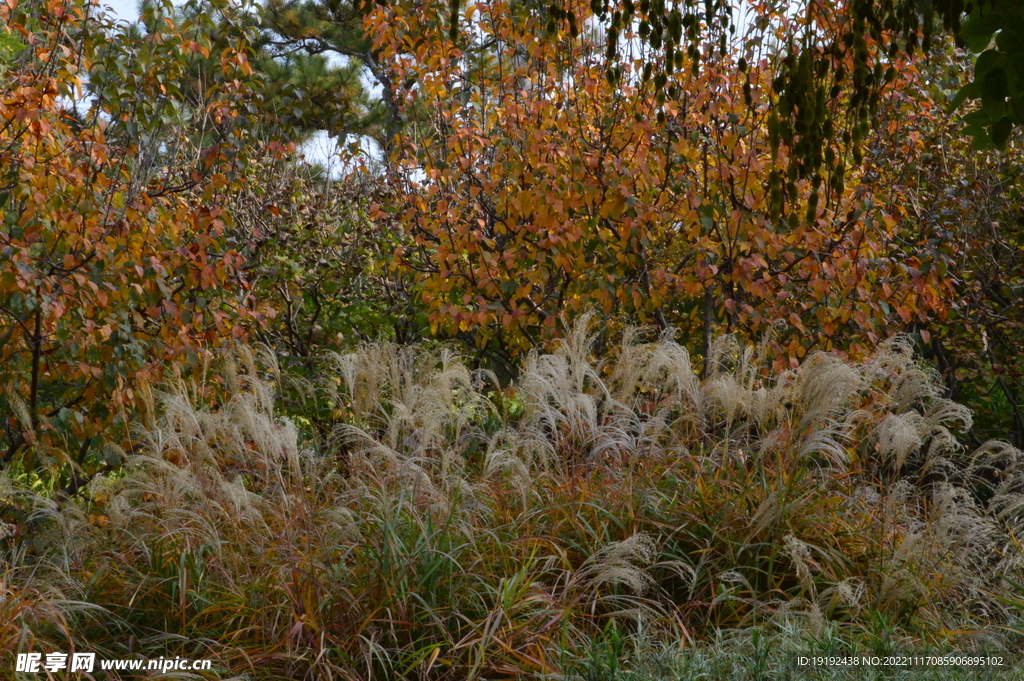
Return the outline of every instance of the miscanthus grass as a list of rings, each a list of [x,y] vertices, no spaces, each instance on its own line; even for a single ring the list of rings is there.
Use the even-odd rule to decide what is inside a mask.
[[[527,356],[515,385],[501,389],[450,351],[375,344],[329,360],[318,389],[337,405],[334,435],[313,447],[279,411],[274,357],[241,348],[212,362],[200,380],[139,388],[149,401],[123,471],[94,480],[82,496],[58,501],[0,477],[0,502],[32,517],[32,541],[5,539],[0,570],[0,654],[67,649],[100,651],[111,657],[176,655],[216,659],[218,678],[289,679],[445,679],[850,678],[840,671],[792,670],[785,656],[833,648],[870,649],[884,639],[897,649],[983,651],[1016,659],[1024,594],[1020,540],[1024,516],[1024,455],[1001,441],[968,452],[955,435],[971,426],[970,411],[943,398],[934,375],[915,360],[908,340],[892,338],[864,362],[849,363],[827,354],[812,355],[796,370],[772,375],[758,348],[719,338],[700,380],[685,349],[669,339],[646,343],[629,333],[611,358],[595,358],[591,331],[584,322],[552,352]]]

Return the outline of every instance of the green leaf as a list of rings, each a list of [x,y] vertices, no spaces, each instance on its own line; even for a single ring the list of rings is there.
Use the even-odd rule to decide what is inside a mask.
[[[999,149],[1004,148],[1013,130],[1013,121],[1008,115],[999,120],[991,126],[990,135],[991,140],[994,146]]]
[[[1010,98],[1010,106],[1017,124],[1024,124],[1024,93],[1018,94]]]
[[[982,92],[983,100],[987,98],[1003,101],[1009,95],[1007,80],[1007,74],[1003,68],[997,67],[985,75],[983,82]]]
[[[1002,27],[1003,18],[997,13],[990,11],[983,15],[973,14],[962,27],[958,35],[967,45],[972,52],[979,53],[986,49],[991,41],[992,35]]]
[[[982,53],[976,61],[975,65],[974,80],[980,80],[988,73],[994,69],[1003,66],[1006,60],[1005,55],[994,49],[989,49]]]
[[[987,114],[989,120],[999,120],[1006,114],[1006,98],[1008,91],[1006,80],[1006,75],[1002,68],[998,68],[986,74],[983,80],[981,103]]]
[[[947,110],[950,113],[954,112],[963,102],[969,99],[977,99],[981,97],[982,93],[982,87],[980,83],[975,80],[962,87],[958,92],[951,102]]]
[[[992,139],[987,135],[986,135],[983,129],[977,130],[968,127],[964,132],[972,137],[972,149],[975,151],[984,151],[993,148]]]
[[[989,117],[987,110],[982,109],[976,109],[962,117],[962,121],[969,126],[984,127],[995,121]]]
[[[26,46],[18,40],[13,35],[6,33],[0,33],[0,59],[7,61],[18,55]]]
[[[1024,46],[1020,42],[1024,35],[1024,18],[1018,17],[1005,17],[1004,21],[1000,22],[1000,27],[998,35],[996,37],[996,43],[1000,51],[1011,53],[1015,52],[1020,53],[1024,50]]]

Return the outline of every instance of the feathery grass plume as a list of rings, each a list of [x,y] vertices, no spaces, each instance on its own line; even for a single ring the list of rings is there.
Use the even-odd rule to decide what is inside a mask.
[[[706,414],[710,416],[711,407],[715,408],[723,419],[727,430],[731,429],[733,422],[744,415],[748,393],[734,375],[721,372],[717,372],[704,381],[702,385],[702,400],[707,408]]]
[[[849,407],[852,399],[864,387],[864,380],[858,368],[850,365],[833,355],[819,352],[812,354],[801,366],[793,387],[803,413],[800,425],[801,429],[817,427],[832,422],[836,416]]]
[[[931,401],[931,405],[923,412],[930,428],[935,431],[941,428],[948,431],[951,427],[963,432],[969,431],[973,425],[973,416],[970,409],[944,398],[935,396]]]
[[[621,403],[635,408],[640,402],[639,394],[648,384],[646,378],[656,344],[645,344],[638,342],[639,332],[634,328],[627,328],[624,332],[615,360],[611,365],[607,380],[612,387],[612,398]]]
[[[721,630],[854,631],[893,621],[893,634],[1013,626],[1014,594],[1005,579],[1024,582],[1018,540],[1024,520],[1024,455],[1006,445],[990,444],[969,455],[956,442],[955,431],[969,423],[969,413],[943,399],[931,373],[918,370],[906,340],[890,341],[864,363],[817,355],[772,379],[764,351],[728,339],[717,341],[706,380],[697,378],[686,350],[666,336],[644,343],[641,332],[628,332],[619,351],[599,359],[585,319],[553,353],[534,352],[503,398],[526,408],[497,410],[457,354],[437,348],[368,344],[331,360],[323,383],[339,406],[341,426],[318,453],[281,413],[273,360],[242,350],[208,363],[192,381],[173,380],[154,393],[153,418],[144,418],[123,471],[92,481],[83,496],[60,504],[28,497],[25,482],[0,476],[0,505],[14,504],[46,532],[52,541],[15,558],[7,590],[45,602],[44,582],[75,598],[87,582],[91,601],[117,615],[103,622],[62,607],[70,634],[123,653],[130,635],[159,654],[188,654],[191,641],[231,673],[259,678],[460,680],[544,677],[617,637],[648,636],[662,644],[707,645]],[[35,637],[62,631],[56,623],[32,627]]]
[[[901,471],[912,453],[916,452],[923,442],[921,431],[928,424],[925,418],[916,412],[910,412],[901,414],[888,414],[875,429],[879,452],[883,462],[890,465],[897,472]]]
[[[584,319],[576,325],[571,335],[560,343],[553,354],[541,354],[535,351],[526,358],[517,386],[526,403],[523,421],[540,436],[547,437],[565,462],[575,458],[577,464],[586,461],[590,455],[592,446],[601,439],[599,425],[614,399],[601,377],[599,368],[591,364],[588,356],[595,337],[589,333],[590,319]]]
[[[942,390],[936,370],[925,367],[919,363],[915,362],[901,372],[896,388],[895,397],[895,409],[897,413],[903,413],[915,407],[919,408],[939,398]]]
[[[745,414],[748,395],[737,372],[737,367],[741,362],[740,358],[743,353],[735,336],[727,335],[716,338],[712,344],[707,362],[706,378],[701,385],[702,404],[705,408],[704,416],[709,422],[714,415],[724,421],[724,434],[721,440],[720,456],[729,455],[732,444],[733,425],[737,418],[742,418]],[[716,421],[715,426],[723,421]]]
[[[820,611],[827,614],[834,613],[839,609],[843,609],[848,613],[855,613],[863,607],[863,599],[866,588],[862,579],[858,577],[849,577],[821,591],[817,600]]]
[[[704,409],[698,377],[692,366],[688,351],[669,337],[665,336],[651,348],[642,375],[642,384],[645,389],[668,398],[661,407],[669,414],[676,414],[679,421],[691,423],[693,427],[699,427],[703,422]]]
[[[976,450],[970,457],[970,481],[989,492],[988,509],[993,516],[1009,530],[1010,540],[1005,547],[1001,569],[1007,575],[1017,574],[1024,566],[1024,550],[1019,543],[1024,534],[1024,453],[1006,442],[990,441]]]
[[[647,617],[663,615],[663,606],[655,599],[645,598],[645,594],[657,583],[648,570],[658,556],[657,544],[647,533],[637,533],[619,541],[615,541],[601,547],[594,553],[576,570],[567,578],[562,598],[574,608],[587,612],[592,616],[598,614],[598,605],[605,617],[622,617],[637,621]],[[616,593],[616,586],[624,586],[630,593],[626,594]]]
[[[934,546],[921,523],[903,532],[896,549],[890,553],[878,574],[878,582],[873,589],[872,598],[872,606],[882,611],[893,608],[906,607],[906,604],[919,604],[929,593],[929,583],[925,580],[936,573],[928,571],[934,567]]]
[[[644,533],[637,533],[624,540],[612,543],[604,547],[588,559],[580,569],[578,576],[585,580],[589,588],[596,589],[603,585],[625,585],[637,595],[642,595],[654,585],[654,580],[644,567],[653,563],[658,553],[656,544],[650,536]]]
[[[398,368],[407,364],[413,350],[408,348],[401,352],[396,346],[385,343],[369,343],[361,346],[357,351],[344,355],[330,354],[328,360],[343,381],[352,413],[361,416],[368,416],[375,413],[383,398],[394,383],[394,378],[400,378],[403,372]]]
[[[709,355],[706,376],[711,377],[717,374],[729,372],[730,365],[735,370],[741,361],[741,357],[743,353],[737,338],[732,333],[716,337],[712,342]]]
[[[32,429],[33,423],[28,407],[25,401],[16,393],[8,391],[8,400],[14,413],[22,427],[28,430]]]
[[[225,372],[224,389],[216,394],[176,382],[159,395],[159,416],[153,428],[146,428],[123,477],[93,483],[89,490],[111,497],[104,506],[108,523],[90,530],[106,542],[90,562],[108,566],[94,589],[112,608],[145,629],[167,632],[159,646],[179,646],[198,639],[212,642],[207,653],[238,669],[251,668],[253,658],[279,646],[278,674],[339,674],[307,638],[304,628],[297,630],[290,624],[298,614],[312,628],[339,602],[334,596],[311,608],[305,598],[306,582],[295,577],[314,560],[323,561],[320,536],[330,547],[359,536],[348,525],[323,520],[345,516],[336,507],[329,513],[341,488],[339,480],[323,467],[325,461],[300,445],[296,428],[276,415],[273,385],[263,377],[255,355],[241,353],[218,366],[212,364],[206,378],[211,387],[217,370]],[[135,591],[121,592],[120,581],[139,584]]]
[[[977,586],[979,577],[989,572],[988,568],[999,555],[1004,535],[995,521],[986,515],[968,490],[948,483],[937,483],[934,488],[931,503],[931,517],[930,529],[952,563],[964,571],[963,577],[972,587]]]
[[[749,395],[747,399],[747,411],[752,422],[751,426],[761,432],[768,432],[788,419],[788,407],[792,391],[792,386],[796,373],[788,369],[770,381],[760,380],[750,386]],[[770,382],[770,387],[764,384]]]
[[[701,420],[699,384],[691,368],[688,353],[665,335],[656,343],[638,343],[639,333],[636,329],[625,329],[620,349],[608,366],[607,383],[611,398],[592,453],[598,457],[606,453],[621,457],[625,453],[646,453],[659,456],[667,452],[663,446],[677,436],[676,430],[685,422],[692,428]]]
[[[798,539],[792,534],[787,534],[783,539],[783,549],[793,565],[797,579],[808,594],[808,600],[816,604],[818,595],[817,588],[811,575],[811,569],[821,570],[811,555],[811,547],[805,542]]]
[[[664,442],[684,423],[689,423],[691,429],[703,419],[701,411],[702,397],[686,351],[666,338],[656,343],[638,344],[636,331],[626,330],[620,351],[607,366],[591,360],[589,353],[595,337],[589,333],[590,318],[578,322],[570,337],[549,354],[533,353],[527,358],[516,388],[526,398],[526,413],[520,425],[530,440],[548,439],[562,462],[591,463],[665,451]]]
[[[932,404],[941,405],[942,388],[937,372],[920,364],[914,357],[913,343],[909,336],[900,334],[883,341],[875,351],[863,364],[861,370],[868,384],[872,387],[873,409],[877,412],[905,413],[915,408],[922,413]],[[970,428],[969,414],[961,408],[958,415],[965,419],[963,427]]]
[[[512,485],[520,495],[525,509],[531,492],[531,465],[534,458],[534,449],[526,448],[525,453],[514,429],[504,428],[495,433],[489,441],[484,461],[483,474],[484,479],[489,479],[501,472],[507,473]]]
[[[824,422],[820,427],[809,432],[799,444],[798,454],[800,461],[807,462],[813,459],[820,459],[836,469],[840,469],[849,462],[849,454],[847,445],[852,439],[849,427],[844,423],[830,420]]]
[[[920,515],[920,508],[912,507],[918,500],[920,492],[909,479],[900,479],[889,487],[882,499],[882,506],[883,514],[881,520],[891,525],[903,525],[914,522]]]
[[[47,554],[38,555],[39,547],[32,548],[28,545],[4,541],[0,549],[0,659],[14,665],[14,652],[28,650],[82,650],[93,643],[82,636],[78,624],[94,619],[103,620],[109,625],[107,614],[102,608],[81,599],[86,590],[75,571],[78,561],[67,553],[60,541],[51,543],[55,550]]]
[[[334,357],[338,367],[343,371],[353,409],[353,422],[338,425],[333,440],[351,449],[350,458],[355,470],[368,471],[378,464],[429,495],[440,488],[465,486],[464,471],[467,451],[485,445],[486,440],[478,424],[482,415],[495,413],[495,408],[474,385],[472,375],[456,354],[447,349],[434,353],[373,343],[345,357]],[[386,372],[372,365],[374,361],[386,362]],[[376,397],[377,403],[368,402],[371,395]]]
[[[913,344],[909,336],[902,334],[897,334],[881,342],[870,356],[864,360],[862,370],[871,381],[888,381],[901,375],[914,365],[914,359]]]

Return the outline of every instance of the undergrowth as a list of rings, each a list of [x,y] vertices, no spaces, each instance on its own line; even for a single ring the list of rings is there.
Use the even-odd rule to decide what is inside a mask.
[[[896,337],[861,364],[815,354],[796,370],[772,376],[757,350],[724,337],[716,343],[706,379],[697,378],[686,350],[668,339],[646,344],[629,334],[611,360],[597,360],[585,323],[551,353],[530,355],[513,387],[503,391],[450,351],[376,344],[333,358],[319,385],[339,406],[333,437],[313,447],[278,410],[275,362],[244,347],[211,363],[202,381],[138,388],[151,398],[125,469],[95,480],[77,497],[44,494],[0,477],[0,502],[27,520],[5,527],[0,584],[0,653],[83,649],[114,658],[139,654],[215,658],[221,679],[442,679],[867,678],[849,670],[795,669],[791,656],[829,649],[864,650],[888,640],[896,651],[969,650],[1016,654],[1024,596],[1021,549],[1023,454],[999,441],[968,452],[955,436],[972,425],[969,410],[942,398],[935,376],[914,360],[909,342]],[[879,670],[880,678],[956,678],[957,669]]]

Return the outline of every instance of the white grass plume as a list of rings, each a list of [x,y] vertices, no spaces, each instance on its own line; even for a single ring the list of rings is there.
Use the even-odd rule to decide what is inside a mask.
[[[655,583],[645,567],[653,563],[657,555],[657,545],[651,537],[644,533],[638,533],[624,540],[609,544],[595,554],[581,567],[580,574],[584,575],[590,587],[596,589],[603,585],[624,585],[638,595],[642,595]]]

